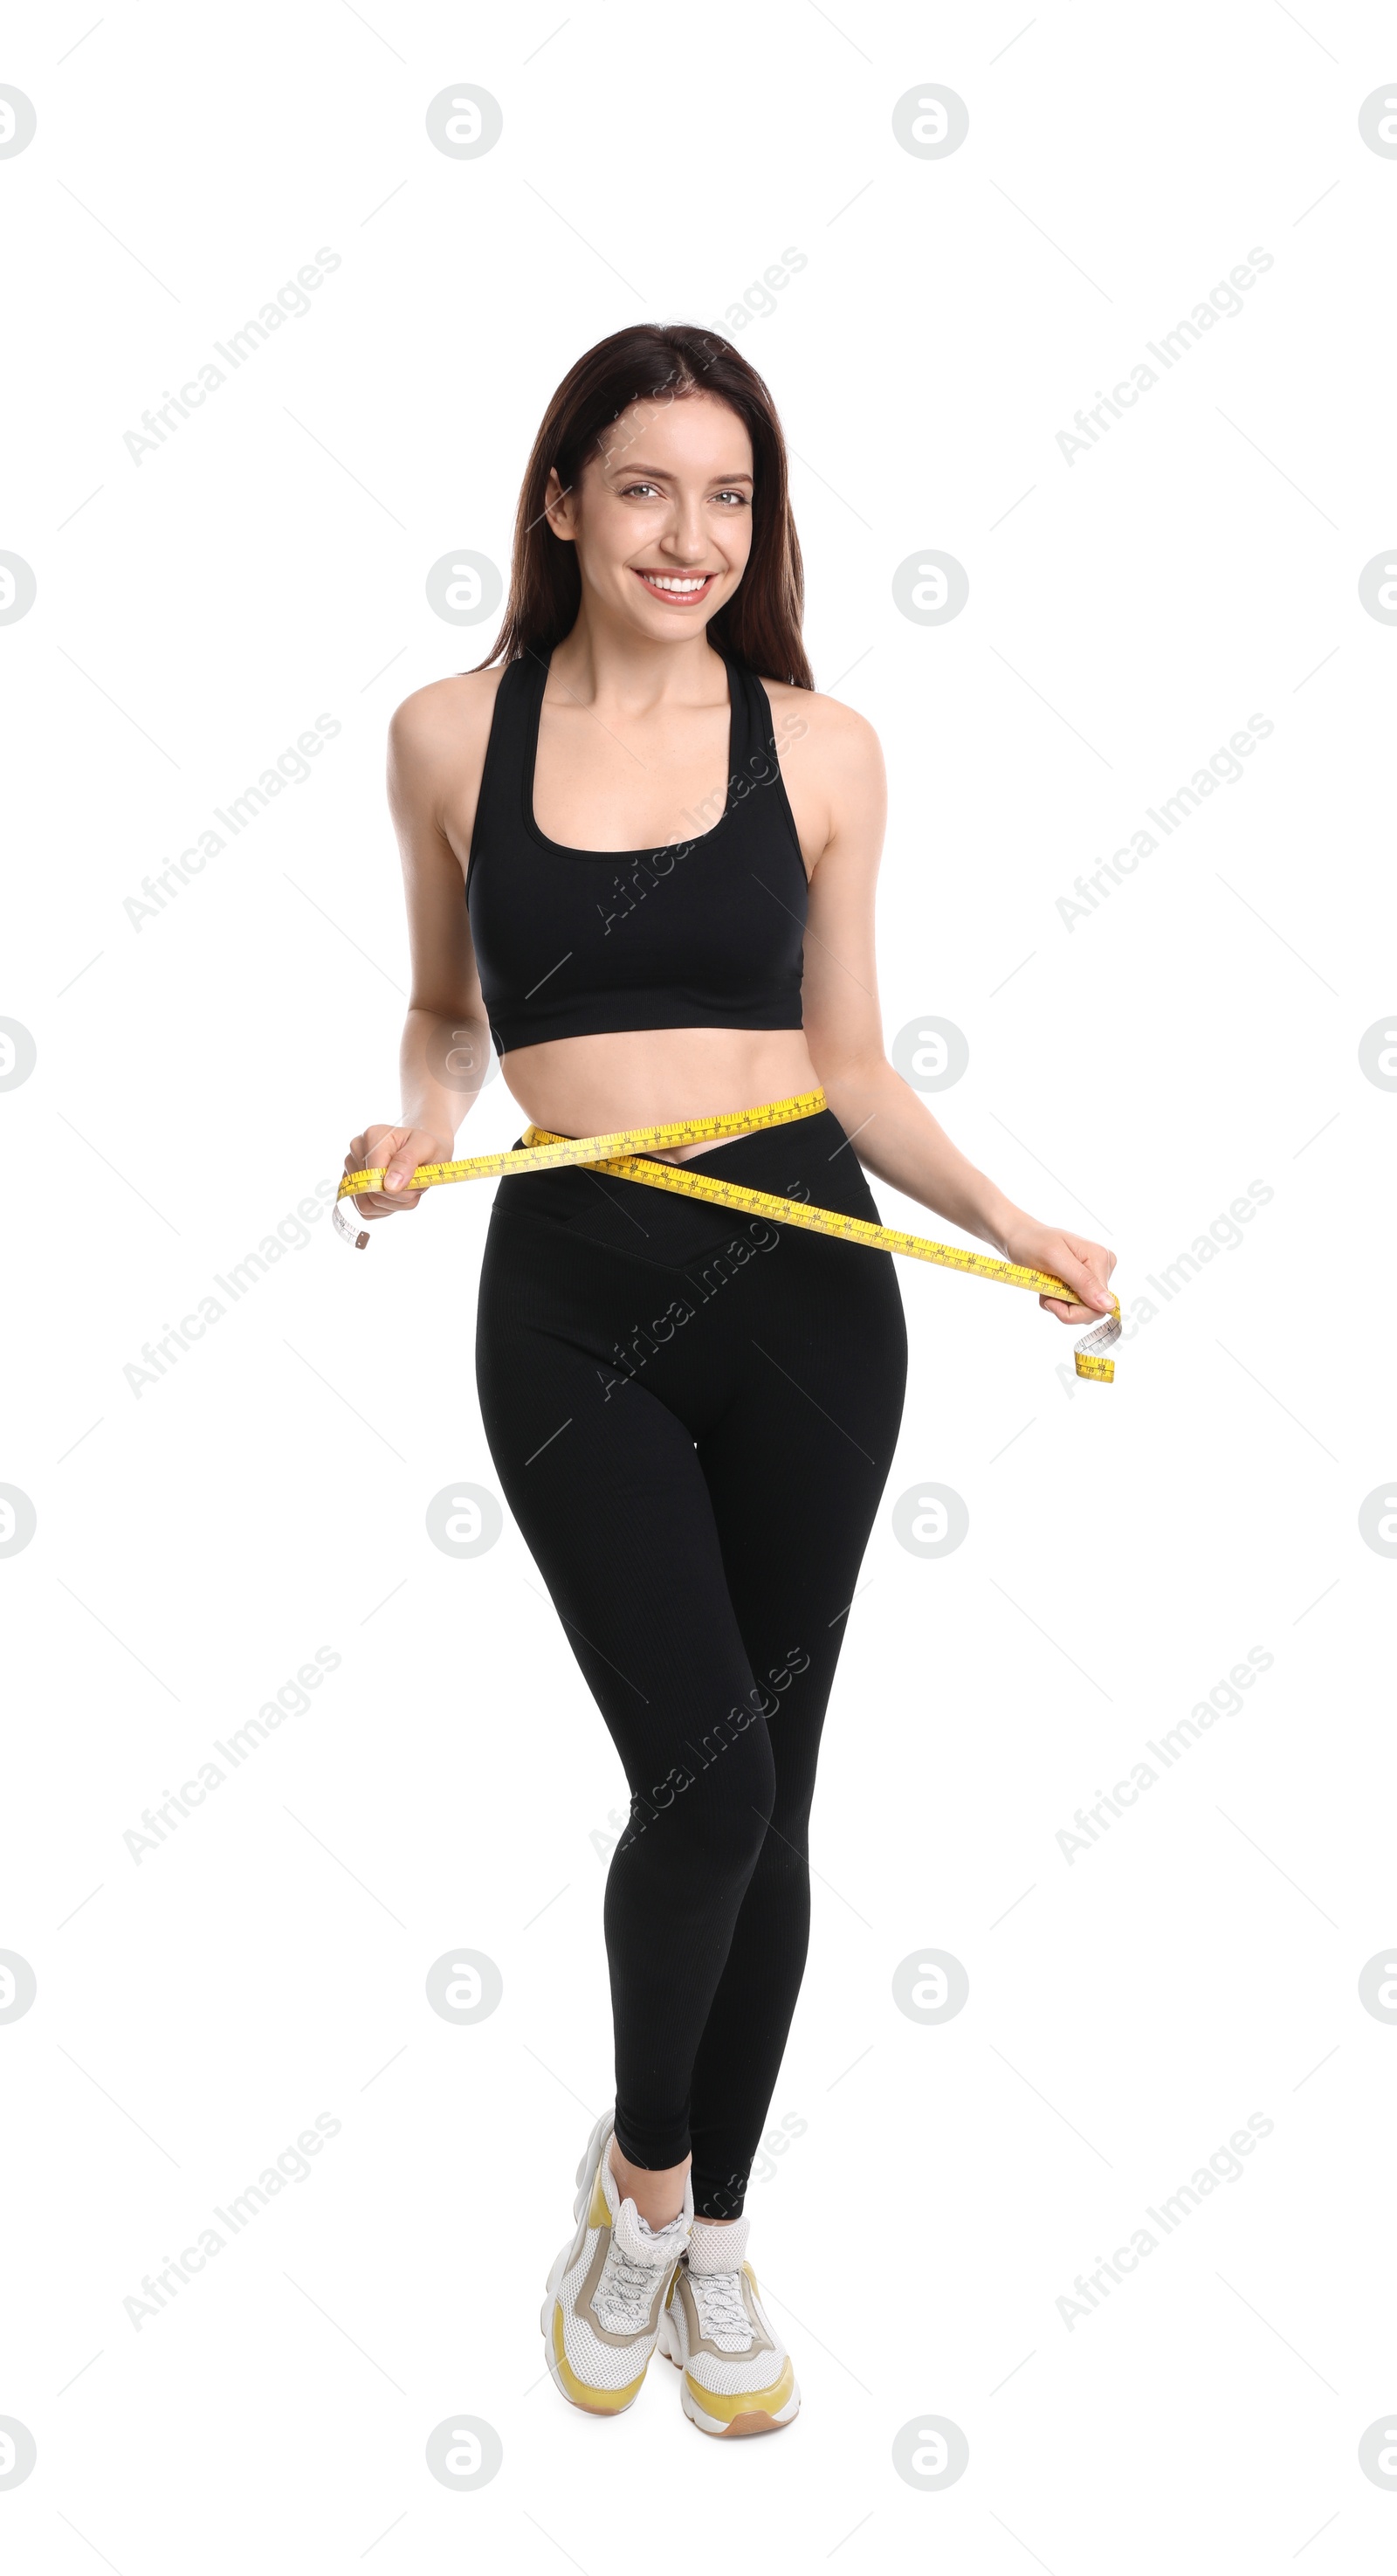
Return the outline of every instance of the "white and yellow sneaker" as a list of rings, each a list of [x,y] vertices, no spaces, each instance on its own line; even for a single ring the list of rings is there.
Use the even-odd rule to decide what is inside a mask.
[[[681,2402],[689,2420],[706,2433],[722,2436],[747,2435],[784,2428],[799,2412],[800,2400],[790,2356],[759,2300],[755,2274],[744,2258],[750,2221],[744,2216],[722,2227],[695,2220],[660,2320],[659,2349],[682,2371]]]
[[[694,2219],[692,2193],[687,2177],[681,2215],[662,2230],[651,2231],[630,2198],[622,2199],[607,2156],[615,2117],[610,2110],[597,2121],[577,2172],[576,2233],[551,2267],[541,2317],[548,2368],[557,2387],[572,2404],[595,2414],[614,2415],[630,2406],[640,2390],[656,2340],[664,2302]]]

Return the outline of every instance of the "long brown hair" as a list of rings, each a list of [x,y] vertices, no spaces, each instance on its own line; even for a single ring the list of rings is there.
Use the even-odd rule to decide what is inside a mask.
[[[504,619],[493,649],[477,669],[531,654],[545,658],[574,626],[582,598],[575,544],[556,537],[543,512],[550,471],[555,468],[564,491],[575,487],[589,456],[604,448],[606,429],[635,401],[705,391],[727,404],[748,429],[754,460],[753,529],[750,556],[737,590],[708,623],[711,641],[759,674],[810,690],[815,684],[802,642],[803,566],[789,501],[786,447],[772,397],[762,378],[728,341],[692,325],[632,325],[602,340],[577,360],[548,404],[528,463],[516,516],[510,587]]]

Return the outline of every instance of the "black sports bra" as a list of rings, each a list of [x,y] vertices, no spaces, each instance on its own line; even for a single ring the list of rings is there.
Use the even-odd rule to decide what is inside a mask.
[[[808,881],[774,743],[770,702],[757,674],[724,655],[729,680],[730,734],[726,802],[721,817],[690,839],[638,851],[576,850],[548,839],[533,819],[533,786],[540,711],[549,664],[532,654],[506,664],[496,696],[464,888],[480,981],[497,1054],[557,1038],[628,1030],[707,1026],[740,1029],[799,1029]]]

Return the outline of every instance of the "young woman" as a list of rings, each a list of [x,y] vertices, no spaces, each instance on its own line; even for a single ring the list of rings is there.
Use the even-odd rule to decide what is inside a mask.
[[[618,332],[579,359],[550,402],[522,487],[506,621],[488,663],[415,692],[392,719],[389,779],[410,917],[414,985],[402,1043],[403,1118],[354,1137],[345,1171],[385,1168],[384,1186],[356,1201],[369,1219],[417,1206],[416,1167],[444,1160],[494,1045],[536,1141],[729,1118],[732,1134],[653,1147],[653,1161],[877,1222],[863,1169],[1075,1295],[1040,1301],[1069,1325],[1113,1311],[1108,1249],[1026,1215],[963,1157],[884,1057],[876,988],[873,897],[886,802],[879,743],[862,717],[814,691],[800,633],[803,586],[781,432],[766,386],[731,345],[699,329],[643,327]],[[479,1290],[476,1381],[497,1476],[625,1766],[633,1809],[608,1873],[604,1916],[615,2030],[615,2106],[596,2123],[577,2172],[576,2229],[550,2271],[541,2321],[554,2382],[579,2407],[611,2415],[634,2401],[656,2342],[678,2366],[689,2421],[720,2437],[779,2428],[799,2409],[793,2366],[746,2263],[744,2195],[802,1978],[809,1924],[807,1829],[821,1727],[851,1598],[900,1427],[907,1345],[892,1256],[579,1165],[511,1175],[495,1195]]]

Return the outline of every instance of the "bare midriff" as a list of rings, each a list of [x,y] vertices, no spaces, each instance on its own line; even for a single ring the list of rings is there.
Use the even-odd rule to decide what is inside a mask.
[[[509,1088],[536,1126],[567,1136],[603,1134],[630,1127],[660,1125],[740,1111],[821,1087],[801,1030],[753,1031],[700,1027],[598,1034],[556,1040],[511,1051],[502,1062]],[[718,1149],[711,1142],[667,1149],[661,1158],[677,1161]]]

